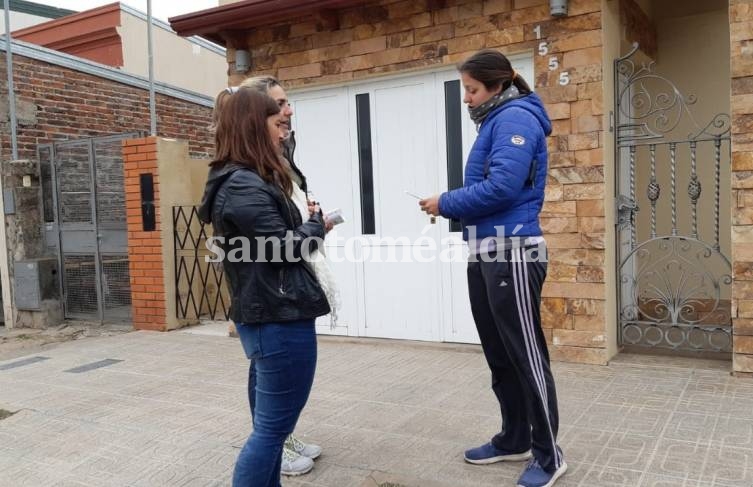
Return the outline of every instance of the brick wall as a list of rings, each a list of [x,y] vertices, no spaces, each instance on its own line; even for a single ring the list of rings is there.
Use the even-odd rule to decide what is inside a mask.
[[[123,151],[125,178],[130,280],[132,301],[132,316],[134,329],[165,331],[167,326],[164,265],[162,247],[161,215],[159,201],[159,187],[157,142],[155,137],[148,137],[123,141]],[[143,230],[140,187],[140,178],[142,174],[153,174],[156,221],[156,230],[147,232]]]
[[[24,159],[36,159],[37,145],[53,141],[137,131],[149,131],[149,91],[15,54],[13,58],[18,125],[19,158]],[[175,98],[157,94],[158,133],[163,136],[189,140],[191,153],[195,157],[206,157],[213,153],[213,142],[206,128],[211,120],[211,108]],[[7,103],[3,102],[0,106],[0,131],[2,138],[0,158],[7,161],[11,156],[10,132]],[[0,92],[7,93],[7,82],[4,74],[0,80]],[[0,52],[0,63],[5,66],[5,54]]]
[[[547,0],[384,0],[356,8],[338,11],[334,23],[331,17],[257,29],[246,36],[229,40],[229,58],[233,74],[234,47],[250,49],[255,71],[230,77],[230,84],[238,84],[247,75],[266,73],[276,75],[289,87],[335,84],[398,72],[455,65],[481,48],[496,48],[506,53],[537,52],[541,41],[548,42],[548,55],[535,57],[536,80],[528,80],[542,97],[554,122],[554,132],[549,140],[551,170],[542,222],[551,251],[548,281],[544,289],[543,320],[555,359],[594,363],[606,363],[605,314],[605,187],[604,183],[601,0],[571,0],[567,18],[552,19]],[[548,65],[552,56],[556,56],[559,68],[550,72]],[[562,72],[568,73],[570,83],[561,87],[559,80]]]
[[[732,129],[732,247],[734,280],[733,289],[733,338],[734,354],[733,365],[735,373],[753,373],[753,236],[753,220],[750,209],[753,204],[753,3],[749,0],[730,0],[731,93]]]
[[[149,130],[149,95],[147,90],[18,55],[13,55],[18,123],[19,158],[37,160],[37,145],[54,141]],[[157,173],[155,140],[151,138],[130,142],[123,148],[126,196],[114,195],[100,209],[100,216],[106,221],[111,212],[113,218],[122,218],[122,207],[126,204],[134,328],[164,330],[167,322],[159,206],[157,206],[157,232],[142,232],[139,190],[139,175],[144,172]],[[213,153],[213,142],[207,128],[211,120],[211,108],[175,98],[157,94],[158,131],[160,135],[188,140],[191,157],[206,158]],[[7,103],[0,102],[1,160],[11,159],[11,146]],[[105,174],[108,163],[119,163],[120,153],[99,154],[98,164]],[[116,180],[120,173],[121,168],[113,179],[100,179],[100,184],[119,186],[122,182]],[[4,75],[0,81],[0,92],[8,92]],[[0,52],[0,63],[5,64],[5,54]],[[159,183],[155,176],[157,195]]]

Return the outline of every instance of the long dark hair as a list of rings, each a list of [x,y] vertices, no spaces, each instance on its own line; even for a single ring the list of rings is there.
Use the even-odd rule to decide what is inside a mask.
[[[236,91],[237,91],[237,87],[229,87],[222,91],[216,96],[212,113],[212,121],[209,126],[209,130],[213,133],[215,132],[219,117],[229,97]]]
[[[279,114],[280,109],[274,99],[251,88],[240,88],[234,93],[225,97],[216,118],[215,139],[215,158],[211,164],[215,168],[230,163],[239,163],[253,170],[265,181],[276,186],[289,196],[292,194],[292,179],[280,157],[278,149],[274,147],[267,126],[267,118]]]
[[[523,77],[516,73],[507,57],[498,51],[491,49],[485,49],[477,52],[463,62],[458,67],[458,71],[467,74],[474,79],[484,84],[487,90],[494,90],[501,86],[503,91],[510,87],[511,83],[515,85],[521,94],[526,94],[531,93],[531,89]]]

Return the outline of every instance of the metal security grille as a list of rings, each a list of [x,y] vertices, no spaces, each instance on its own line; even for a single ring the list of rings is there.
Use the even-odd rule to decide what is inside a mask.
[[[65,279],[66,297],[65,306],[67,317],[82,318],[90,318],[96,316],[98,312],[96,267],[94,255],[68,255],[63,257],[63,266]]]
[[[97,233],[100,255],[101,307],[103,319],[107,321],[129,321],[131,317],[131,296],[127,236],[127,221],[125,197],[125,175],[123,165],[121,138],[115,139],[96,139],[92,141],[94,160],[94,179],[96,187],[96,196]]]
[[[193,319],[208,318],[213,320],[220,319],[229,320],[230,300],[227,285],[223,275],[222,262],[207,262],[206,257],[214,256],[205,245],[212,229],[200,222],[197,206],[175,206],[173,210],[175,257],[175,268],[177,315],[178,319]]]
[[[93,185],[90,177],[91,155],[89,142],[61,144],[56,147],[55,155],[58,195],[60,224],[75,225],[77,229],[87,229],[79,224],[90,225],[94,223],[93,216]]]
[[[678,351],[729,353],[732,345],[731,324],[731,265],[720,244],[722,190],[721,173],[730,163],[730,116],[718,113],[707,123],[697,123],[691,110],[697,98],[683,95],[675,84],[654,72],[654,64],[639,64],[632,59],[639,47],[635,46],[630,54],[615,61],[615,125],[618,197],[616,202],[618,225],[619,324],[621,344],[627,347],[663,348]]]
[[[61,280],[66,317],[107,322],[128,322],[131,318],[131,296],[128,257],[124,173],[121,145],[122,140],[135,137],[140,134],[125,134],[115,136],[60,142],[39,147],[43,179],[43,198],[47,223],[48,247],[57,248],[60,258]]]
[[[109,321],[128,321],[131,316],[131,294],[128,254],[121,254],[119,255],[102,255],[102,281],[104,300],[104,313]]]

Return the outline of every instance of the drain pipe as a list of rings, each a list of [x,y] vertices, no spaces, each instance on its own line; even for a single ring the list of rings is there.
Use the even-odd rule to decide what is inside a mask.
[[[3,319],[6,329],[15,328],[15,319],[9,258],[5,220],[4,194],[2,171],[0,171],[0,292],[2,297]],[[12,56],[12,48],[10,19],[9,0],[4,0],[4,16],[6,27],[6,57],[7,65],[9,110],[11,129],[12,151],[12,160],[18,160],[17,131],[15,105],[15,91],[13,83]],[[6,162],[0,156],[0,163]]]
[[[5,36],[6,46],[7,82],[11,131],[12,151],[12,160],[18,160],[17,126],[15,100],[15,93],[13,76],[12,55],[12,48],[9,1],[7,0],[4,3],[4,15],[6,30]]]
[[[152,4],[151,0],[147,0],[147,28],[148,50],[148,62],[149,84],[150,125],[150,135],[157,136],[156,100],[155,91],[153,51],[152,24]]]

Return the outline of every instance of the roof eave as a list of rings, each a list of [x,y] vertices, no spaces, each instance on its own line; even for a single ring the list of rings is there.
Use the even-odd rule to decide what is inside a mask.
[[[226,46],[226,40],[222,34],[229,31],[238,30],[249,30],[253,28],[291,20],[314,13],[319,10],[338,8],[345,8],[362,4],[365,0],[247,0],[170,18],[169,23],[179,36],[187,36],[198,35],[221,45]]]

